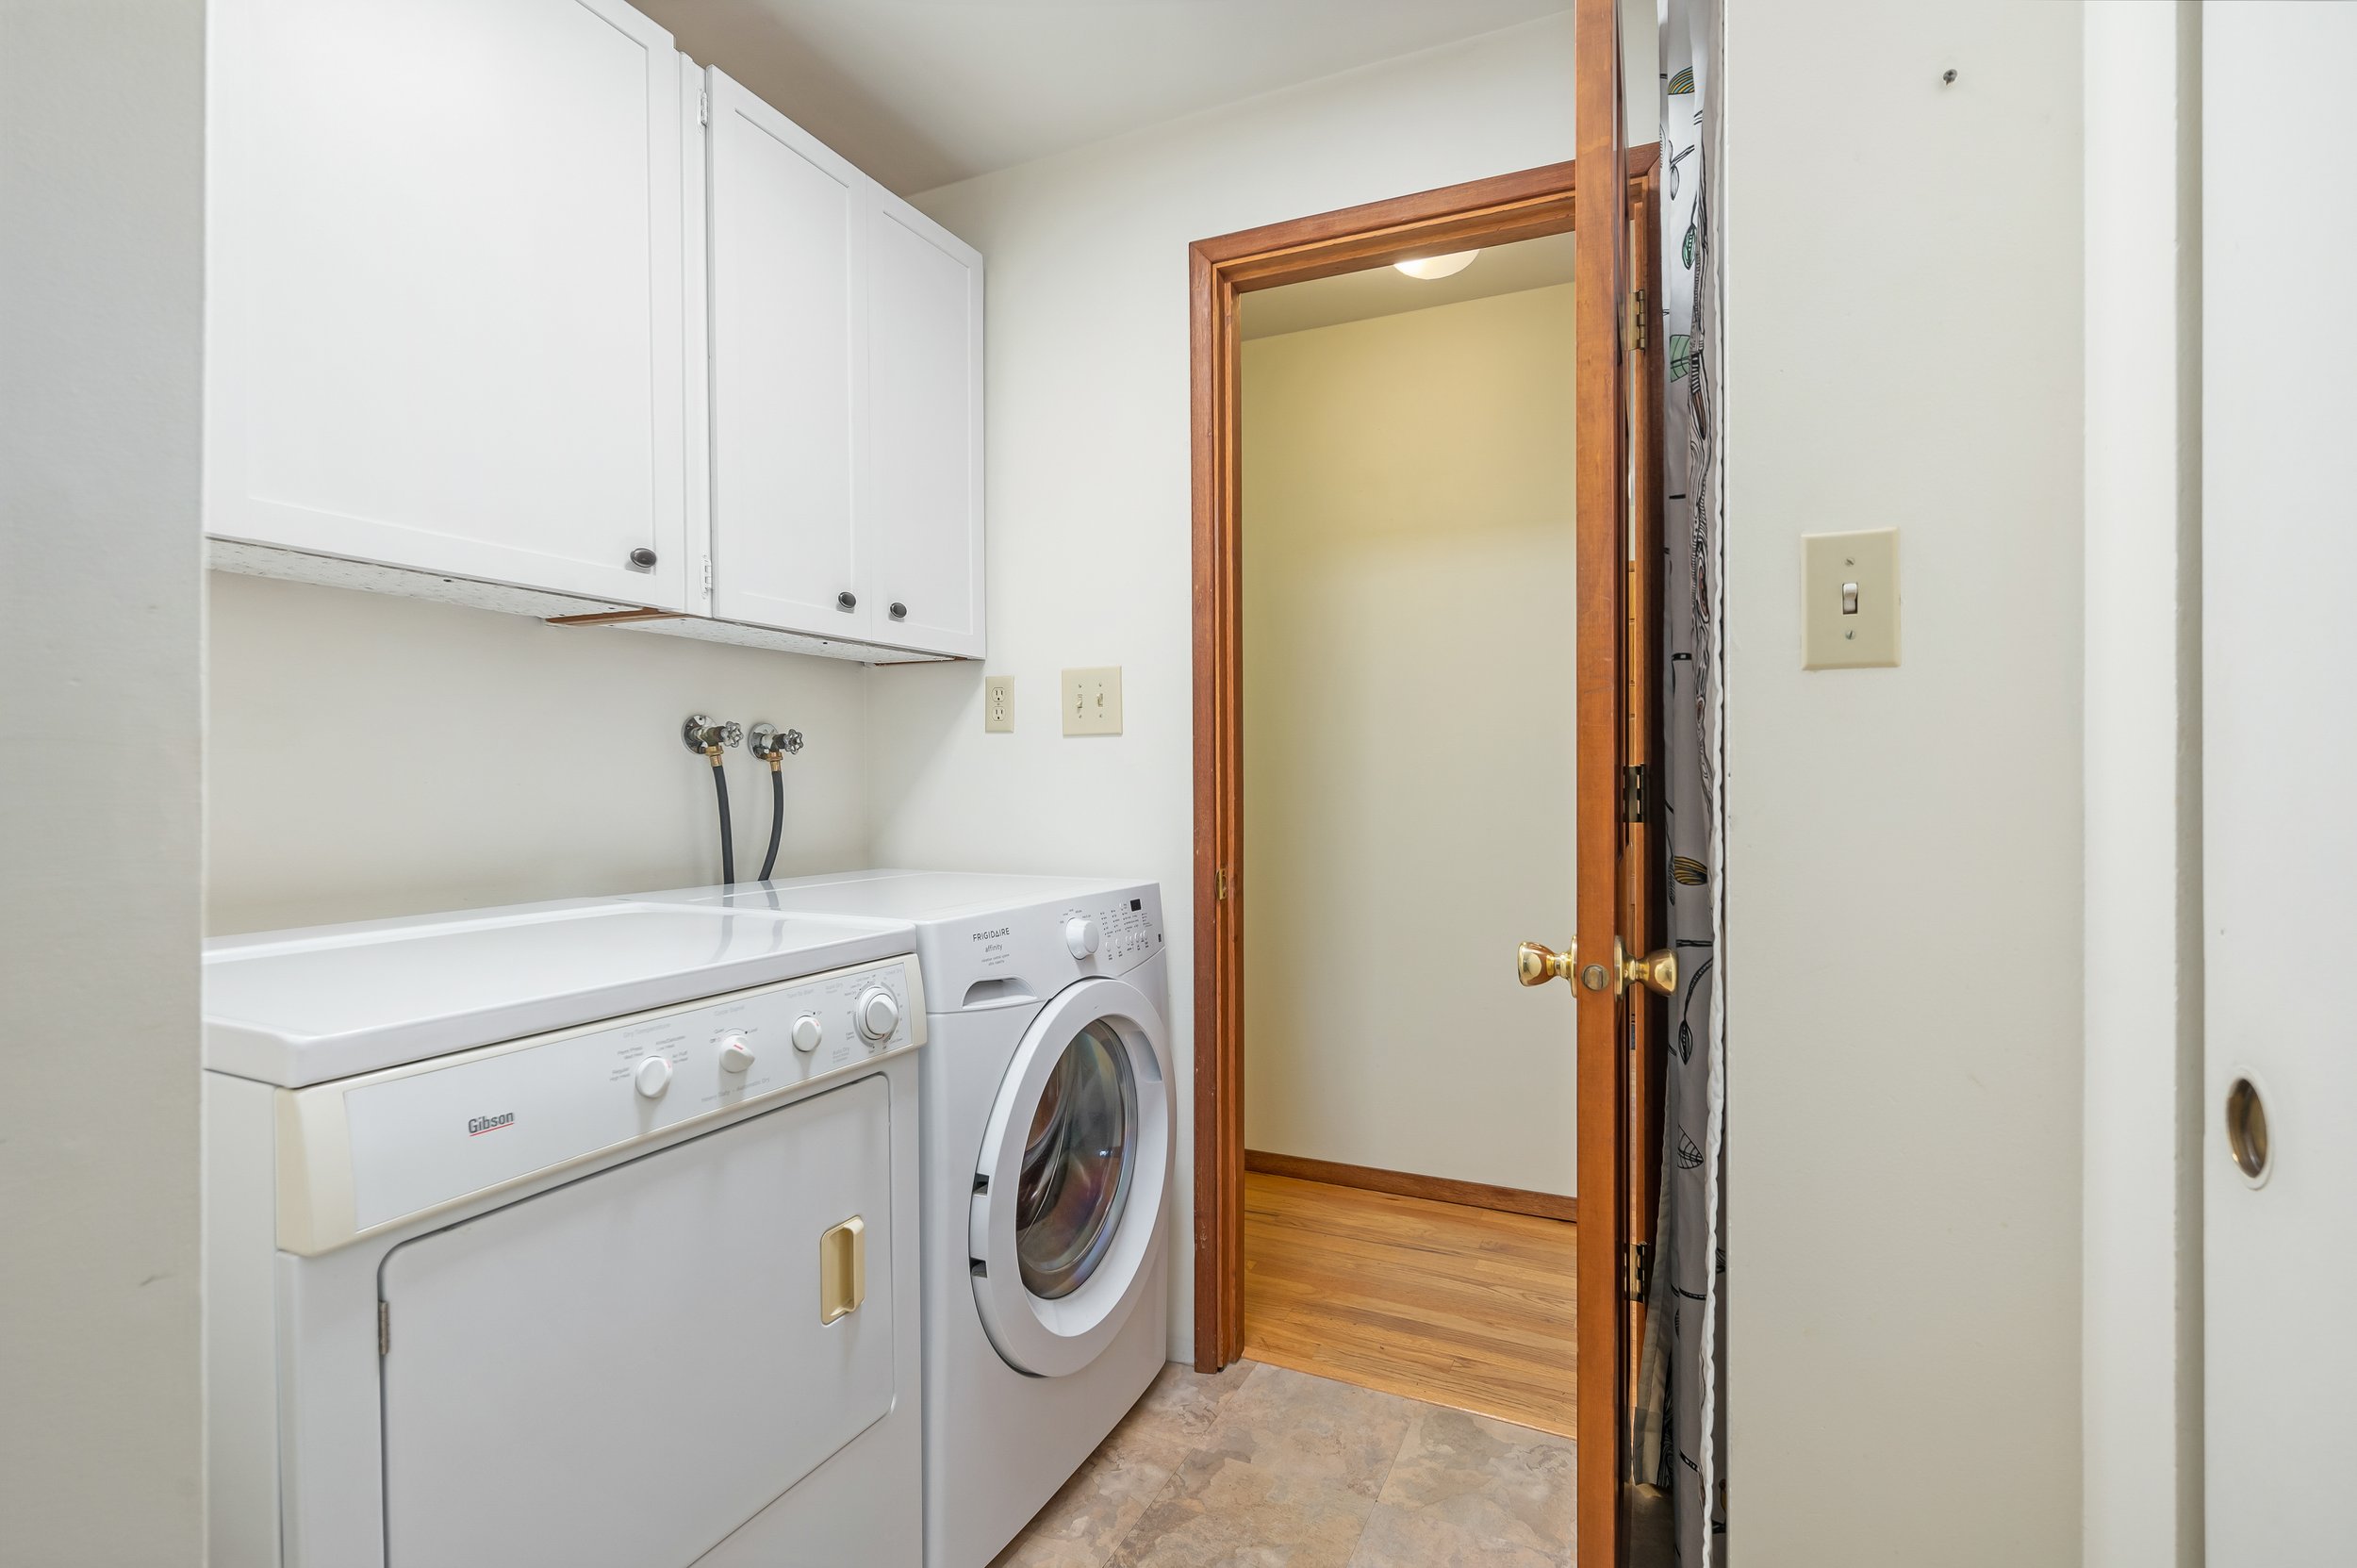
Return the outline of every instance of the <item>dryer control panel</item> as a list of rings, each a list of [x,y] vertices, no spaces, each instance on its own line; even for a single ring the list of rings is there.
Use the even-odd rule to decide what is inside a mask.
[[[749,1106],[783,1098],[925,1042],[925,1007],[916,959],[903,956],[443,1057],[338,1081],[277,1093],[278,1246],[298,1255],[324,1252],[372,1233]]]

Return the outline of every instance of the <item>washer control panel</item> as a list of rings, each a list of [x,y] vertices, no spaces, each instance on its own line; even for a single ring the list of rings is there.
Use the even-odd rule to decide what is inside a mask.
[[[279,1246],[297,1254],[329,1250],[359,1236],[752,1103],[782,1097],[923,1043],[925,1012],[915,959],[899,957],[296,1090],[279,1090]]]
[[[1162,943],[1158,906],[1142,897],[1121,896],[1092,904],[1074,904],[1060,911],[1060,932],[1067,950],[1084,970],[1118,974],[1152,955]]]

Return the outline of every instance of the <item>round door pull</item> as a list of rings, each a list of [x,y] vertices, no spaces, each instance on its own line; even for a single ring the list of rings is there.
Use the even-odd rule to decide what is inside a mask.
[[[847,590],[838,593],[835,601],[837,609],[848,612],[855,609],[857,602],[855,594]]]
[[[908,613],[906,603],[899,602],[893,602],[888,608],[889,617],[895,620],[902,620],[906,619]]]
[[[628,559],[631,566],[636,569],[649,570],[656,566],[658,558],[656,553],[652,549],[641,546],[631,551]]]

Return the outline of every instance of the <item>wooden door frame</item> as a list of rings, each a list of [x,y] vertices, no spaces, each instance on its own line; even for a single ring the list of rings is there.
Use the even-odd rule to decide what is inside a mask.
[[[1243,902],[1241,369],[1240,296],[1247,291],[1349,272],[1419,256],[1574,231],[1575,163],[1563,162],[1199,240],[1190,247],[1194,592],[1195,1284],[1195,1365],[1211,1372],[1241,1357],[1243,1333]],[[1605,1461],[1581,1467],[1580,1562],[1604,1565],[1618,1560],[1621,1455],[1627,1440],[1629,1403],[1622,1269],[1629,1215],[1628,1076],[1609,1007],[1579,1008],[1579,1166],[1587,1224],[1603,1217],[1610,1232],[1577,1249],[1581,1448]],[[1640,586],[1624,582],[1626,515],[1613,505],[1605,522],[1591,521],[1592,464],[1624,490],[1624,434],[1579,454],[1582,647],[1592,632],[1591,592],[1621,607]],[[1579,740],[1617,758],[1628,744],[1621,730],[1621,663],[1634,653],[1624,623],[1614,628],[1601,670],[1578,670],[1576,709],[1567,681],[1565,714],[1579,724]],[[1624,168],[1625,192],[1649,193],[1658,149],[1614,147],[1606,162]],[[1582,317],[1580,352],[1618,355],[1619,321],[1598,350]],[[1599,849],[1583,839],[1578,852],[1617,864],[1620,847],[1607,837]],[[1617,253],[1624,200],[1601,204],[1616,217],[1607,244]],[[1601,743],[1589,734],[1600,691],[1607,731]],[[1619,922],[1592,920],[1581,910],[1582,929],[1612,931]],[[1608,563],[1610,583],[1595,584],[1596,561]],[[1508,955],[1500,954],[1499,983],[1508,983]],[[1614,1087],[1590,1098],[1602,1074]],[[1639,474],[1658,472],[1640,454]],[[1657,444],[1658,416],[1645,425]]]

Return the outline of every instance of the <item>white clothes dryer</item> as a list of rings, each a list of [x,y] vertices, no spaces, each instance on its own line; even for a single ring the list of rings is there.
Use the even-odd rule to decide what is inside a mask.
[[[983,1568],[1080,1466],[1155,1378],[1168,1355],[1167,1230],[1175,1137],[1174,1057],[1167,1029],[1167,961],[1157,884],[1045,877],[873,871],[643,898],[912,922],[927,985],[929,1043],[920,1060],[926,1407],[926,1559],[929,1568]]]
[[[926,1036],[920,974],[906,924],[579,900],[215,941],[205,951],[206,1379],[210,1561],[267,1568],[915,1568],[922,1559],[915,1056]]]

